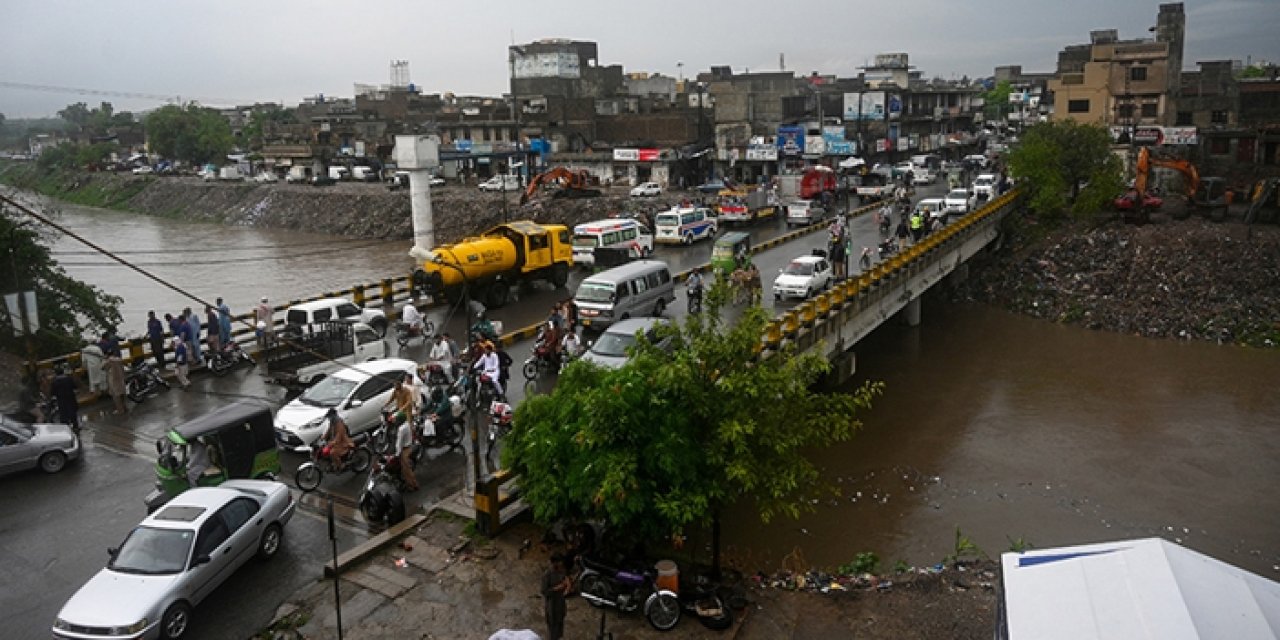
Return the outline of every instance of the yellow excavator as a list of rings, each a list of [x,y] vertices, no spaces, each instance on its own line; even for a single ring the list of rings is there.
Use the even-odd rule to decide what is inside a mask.
[[[1226,182],[1223,178],[1213,177],[1201,177],[1195,165],[1186,160],[1153,157],[1148,148],[1144,147],[1139,151],[1135,172],[1134,189],[1140,198],[1145,198],[1148,184],[1151,167],[1164,167],[1178,172],[1183,175],[1187,207],[1173,209],[1170,214],[1176,219],[1184,219],[1190,216],[1192,206],[1206,211],[1213,221],[1221,221],[1226,218],[1230,197]]]
[[[1280,178],[1264,178],[1257,182],[1252,189],[1248,208],[1244,220],[1248,225],[1257,222],[1275,222],[1280,221]]]

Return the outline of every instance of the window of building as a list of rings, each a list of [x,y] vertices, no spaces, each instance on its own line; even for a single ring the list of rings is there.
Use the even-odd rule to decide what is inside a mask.
[[[1147,68],[1144,66],[1135,66],[1130,68],[1130,79],[1134,81],[1143,81],[1147,79]]]
[[[1229,139],[1225,138],[1212,138],[1210,141],[1210,154],[1215,155],[1225,155],[1229,153]]]
[[[1211,123],[1216,124],[1228,124],[1228,115],[1226,110],[1215,110],[1211,112]]]
[[[1147,118],[1153,118],[1158,116],[1158,104],[1153,103],[1142,104],[1141,113],[1142,117]]]
[[[1087,113],[1090,109],[1090,101],[1086,98],[1081,100],[1070,100],[1068,103],[1068,113]]]
[[[1176,116],[1175,126],[1189,126],[1193,125],[1193,112],[1179,111]]]
[[[1132,120],[1134,109],[1132,104],[1122,104],[1117,107],[1117,117],[1123,121]]]

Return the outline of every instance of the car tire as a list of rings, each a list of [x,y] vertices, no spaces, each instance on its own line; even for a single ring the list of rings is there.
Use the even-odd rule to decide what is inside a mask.
[[[184,636],[189,627],[191,608],[186,602],[176,602],[167,609],[161,618],[160,631],[161,637],[166,640],[176,640]]]
[[[269,561],[278,554],[283,535],[282,529],[278,523],[272,523],[266,528],[261,536],[257,553],[257,558],[262,561]]]
[[[661,317],[665,311],[666,307],[666,301],[660,299],[655,305],[653,316],[656,317]]]
[[[38,462],[41,470],[50,474],[59,472],[66,466],[67,460],[67,456],[61,451],[50,451],[41,455]]]

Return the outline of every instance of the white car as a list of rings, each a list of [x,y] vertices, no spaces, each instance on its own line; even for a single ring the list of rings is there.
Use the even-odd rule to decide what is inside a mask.
[[[492,177],[479,185],[479,190],[488,192],[511,191],[516,191],[520,189],[520,183],[519,176],[513,175],[498,175]]]
[[[927,198],[919,201],[916,205],[914,210],[926,216],[926,221],[930,221],[941,218],[945,220],[945,201],[941,198]]]
[[[972,186],[973,197],[976,202],[982,200],[989,201],[994,199],[996,191],[996,185],[998,178],[993,174],[980,174],[975,179]],[[975,206],[970,208],[977,208]]]
[[[322,436],[327,426],[325,416],[329,409],[335,409],[353,435],[373,428],[381,419],[380,410],[389,400],[396,384],[408,373],[417,379],[417,363],[408,359],[389,358],[368,361],[351,367],[340,369],[316,383],[279,410],[274,418],[277,442],[280,447],[302,453],[309,453],[311,445]]]
[[[192,609],[246,562],[255,557],[266,561],[279,553],[284,529],[296,507],[288,487],[278,482],[253,480],[230,480],[219,486],[194,488],[176,497],[136,526],[117,549],[110,549],[110,562],[65,602],[50,630],[55,638],[77,639],[96,638],[181,638],[190,628]]]
[[[388,324],[385,314],[382,310],[363,308],[358,306],[346,298],[334,297],[296,304],[286,310],[285,321],[288,326],[303,327],[316,323],[340,320],[361,322],[372,328],[380,337],[385,336]]]
[[[645,182],[631,189],[630,194],[631,197],[655,197],[661,195],[662,189],[658,183],[654,182]]]
[[[776,301],[791,297],[800,298],[808,298],[829,286],[833,277],[832,265],[824,255],[808,255],[793,259],[785,268],[781,269],[773,284],[773,294]]]
[[[153,167],[143,165],[132,169],[132,175],[147,175],[154,173]]]
[[[935,180],[935,174],[925,167],[915,167],[913,170],[913,184],[918,185],[927,185],[932,184]]]
[[[263,171],[256,174],[253,178],[255,182],[264,183],[272,183],[277,182],[278,178],[273,172],[267,171]]]
[[[785,205],[786,217],[786,223],[789,227],[793,225],[806,226],[821,220],[825,217],[826,211],[821,205],[810,200],[792,200]]]
[[[945,214],[958,216],[963,215],[969,211],[969,201],[970,193],[965,189],[951,189],[943,199]]]

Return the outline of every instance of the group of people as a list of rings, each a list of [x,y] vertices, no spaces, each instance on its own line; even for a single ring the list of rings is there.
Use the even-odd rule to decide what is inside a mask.
[[[203,318],[189,306],[177,314],[165,313],[163,322],[158,318],[154,310],[148,312],[146,331],[151,352],[158,367],[162,370],[166,367],[166,347],[173,352],[176,378],[183,390],[191,386],[188,376],[192,366],[199,367],[231,341],[231,310],[220,296],[214,305],[206,305]],[[170,337],[166,345],[166,329]]]

